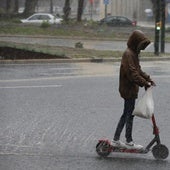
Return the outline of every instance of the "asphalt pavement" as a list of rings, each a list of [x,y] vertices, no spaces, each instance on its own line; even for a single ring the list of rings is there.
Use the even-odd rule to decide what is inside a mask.
[[[170,167],[170,157],[163,161],[155,160],[151,152],[147,154],[122,154],[112,153],[109,157],[104,159],[99,157],[95,151],[95,146],[98,140],[102,138],[112,139],[116,125],[122,111],[122,106],[123,102],[118,93],[118,85],[119,63],[47,63],[35,64],[0,64],[0,106],[1,110],[0,115],[0,170],[69,170],[74,170],[78,169],[87,170],[108,170],[112,169],[131,170],[142,170],[146,169],[157,170],[168,170]],[[155,81],[157,85],[153,91],[155,106],[155,115],[160,131],[161,142],[170,148],[169,105],[170,61],[156,61],[154,62],[141,62],[142,67]],[[145,146],[153,139],[152,126],[150,120],[135,118],[133,135],[136,142]],[[141,90],[139,96],[143,94],[144,90]],[[125,140],[123,133],[121,139]]]

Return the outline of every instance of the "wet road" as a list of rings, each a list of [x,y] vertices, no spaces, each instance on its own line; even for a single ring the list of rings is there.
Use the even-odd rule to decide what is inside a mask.
[[[127,47],[126,42],[127,41],[105,41],[91,40],[77,39],[79,40],[73,39],[64,39],[48,37],[44,37],[40,38],[36,37],[37,38],[29,37],[21,37],[23,36],[18,37],[8,36],[10,37],[1,36],[0,39],[2,41],[21,43],[30,44],[39,44],[53,46],[62,46],[71,47],[75,47],[75,43],[79,42],[80,40],[83,44],[83,47],[87,49],[106,50],[121,51],[125,49]],[[150,43],[152,44],[146,48],[145,51],[152,52],[154,52],[154,43]],[[170,43],[165,43],[165,51],[166,53],[170,53]]]
[[[166,170],[170,169],[170,158],[164,161],[158,161],[154,159],[151,153],[145,155],[135,154],[120,154],[114,153],[105,159],[98,157],[95,151],[95,146],[99,138],[105,137],[111,140],[118,119],[122,110],[122,100],[119,96],[118,90],[118,63],[102,63],[70,64],[46,64],[12,65],[0,65],[0,126],[0,170],[28,170],[32,169],[41,170],[74,170],[78,169],[103,170],[118,169],[125,170],[142,170],[146,169],[157,170]],[[169,138],[170,128],[169,123],[170,119],[169,112],[170,108],[169,104],[170,62],[166,61],[162,62],[145,62],[141,64],[146,72],[152,75],[158,86],[154,89],[155,109],[155,114],[160,131],[161,141],[170,149],[170,136]],[[136,118],[134,124],[134,138],[137,143],[147,145],[152,138],[152,126],[150,121]],[[140,93],[142,96],[143,89]],[[122,141],[124,139],[122,134]]]

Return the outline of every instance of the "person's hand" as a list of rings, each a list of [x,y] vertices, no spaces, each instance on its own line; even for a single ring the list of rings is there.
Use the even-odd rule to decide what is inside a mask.
[[[147,84],[145,86],[145,90],[146,90],[150,87],[152,86],[151,82],[147,82]]]
[[[156,83],[155,82],[151,80],[151,82],[150,80],[151,86],[156,86]]]

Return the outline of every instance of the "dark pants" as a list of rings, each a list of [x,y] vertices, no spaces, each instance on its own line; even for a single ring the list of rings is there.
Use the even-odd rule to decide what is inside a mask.
[[[126,125],[126,129],[125,133],[126,141],[129,142],[133,141],[132,136],[132,134],[133,120],[134,116],[132,114],[133,111],[135,106],[135,99],[125,99],[124,102],[124,110],[122,115],[117,126],[114,138],[114,140],[119,140],[121,133],[125,125]]]

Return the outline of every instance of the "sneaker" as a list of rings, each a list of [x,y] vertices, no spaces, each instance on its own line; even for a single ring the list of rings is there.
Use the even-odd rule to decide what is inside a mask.
[[[130,142],[126,142],[125,144],[128,149],[136,149],[140,150],[144,148],[142,147],[144,146],[136,144],[132,141]]]
[[[125,143],[123,143],[123,142],[119,140],[115,141],[117,140],[112,140],[111,144],[113,147],[124,148],[126,147]]]

